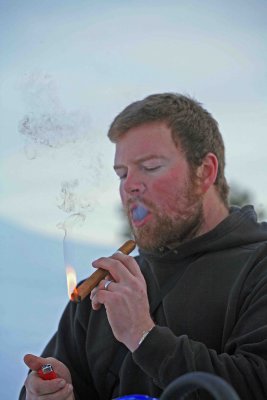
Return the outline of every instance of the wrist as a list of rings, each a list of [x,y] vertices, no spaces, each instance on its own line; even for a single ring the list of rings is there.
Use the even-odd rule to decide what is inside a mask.
[[[144,330],[139,333],[134,342],[134,345],[129,348],[131,352],[134,352],[143,342],[152,330],[154,328],[155,324],[151,325],[153,326],[148,327],[150,328]]]
[[[141,336],[139,341],[138,342],[138,347],[136,348],[138,348],[148,335],[154,327],[154,324],[150,329],[143,331],[142,336]]]

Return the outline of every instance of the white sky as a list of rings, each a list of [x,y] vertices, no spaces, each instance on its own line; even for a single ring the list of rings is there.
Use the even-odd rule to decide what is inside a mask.
[[[112,170],[114,148],[106,138],[107,129],[115,115],[131,102],[152,93],[167,91],[181,92],[196,97],[218,120],[226,145],[227,177],[230,183],[236,183],[254,193],[255,203],[267,207],[266,151],[267,145],[267,4],[265,0],[229,1],[155,0],[139,1],[41,0],[16,1],[0,0],[0,117],[1,131],[0,154],[0,179],[1,183],[0,216],[31,229],[62,235],[57,225],[75,213],[83,213],[87,215],[86,223],[77,229],[82,237],[95,241],[115,242],[120,230],[118,211],[119,199],[117,192],[118,182]],[[30,130],[21,132],[22,122],[28,116],[31,120]],[[62,189],[69,195],[63,211]],[[36,145],[30,137],[29,132],[35,137]]]

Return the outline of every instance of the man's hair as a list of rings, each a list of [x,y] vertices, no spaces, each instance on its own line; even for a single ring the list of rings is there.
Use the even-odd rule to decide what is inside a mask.
[[[224,173],[225,164],[224,143],[216,121],[209,112],[204,109],[200,103],[190,97],[174,93],[163,93],[161,94],[154,94],[133,103],[126,107],[113,121],[108,132],[109,139],[114,143],[130,129],[148,123],[157,122],[163,122],[170,128],[173,139],[176,145],[180,145],[190,166],[194,170],[201,165],[205,156],[210,152],[216,155],[218,162],[218,171],[215,183],[220,197],[225,205],[228,205],[228,198],[229,188]]]

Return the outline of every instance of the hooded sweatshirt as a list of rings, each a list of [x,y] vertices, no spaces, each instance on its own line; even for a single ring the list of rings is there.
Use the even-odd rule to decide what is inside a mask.
[[[205,234],[179,245],[174,249],[159,248],[157,252],[151,253],[141,251],[136,259],[146,279],[152,317],[156,325],[133,354],[115,339],[107,319],[104,307],[97,311],[92,311],[89,297],[79,304],[70,302],[63,313],[58,330],[45,349],[42,355],[55,357],[67,365],[71,372],[76,400],[108,400],[123,395],[136,393],[159,397],[164,389],[176,378],[188,372],[203,371],[218,375],[232,385],[242,400],[262,400],[267,398],[267,223],[258,223],[256,215],[252,206],[240,208],[232,208],[229,216],[212,230]],[[199,399],[211,398],[205,393],[199,392]],[[25,399],[25,394],[23,389],[20,399]]]

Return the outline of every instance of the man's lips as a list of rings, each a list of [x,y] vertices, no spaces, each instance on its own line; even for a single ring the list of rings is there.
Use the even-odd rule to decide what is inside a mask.
[[[141,205],[135,205],[131,210],[132,220],[135,222],[139,222],[143,220],[148,214],[149,212],[147,208],[145,206]]]

